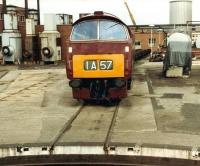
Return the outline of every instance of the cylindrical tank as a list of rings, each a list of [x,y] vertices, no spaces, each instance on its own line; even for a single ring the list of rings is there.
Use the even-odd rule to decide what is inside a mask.
[[[35,30],[35,20],[32,18],[28,18],[30,19],[26,19],[26,34],[27,36],[31,36],[36,35]]]
[[[187,21],[192,21],[192,0],[170,0],[170,24],[187,24]]]
[[[6,63],[13,63],[20,60],[22,55],[22,42],[21,35],[18,30],[18,26],[17,17],[15,13],[15,8],[14,6],[10,6],[6,9],[8,10],[8,14],[4,14],[4,30],[2,34],[2,47],[3,61]]]
[[[73,16],[72,15],[64,14],[59,14],[55,15],[57,16],[57,25],[62,25],[73,24]]]
[[[35,25],[38,25],[38,11],[35,9],[29,9],[28,12],[28,18],[30,19],[34,19],[35,23]]]
[[[44,30],[47,31],[57,31],[57,18],[56,14],[45,14],[44,17]]]
[[[4,24],[4,30],[17,30],[18,28],[17,16],[12,14],[4,14],[4,21],[5,19]]]
[[[12,5],[8,5],[6,6],[7,14],[16,14],[16,6]]]
[[[198,37],[196,41],[196,48],[200,48],[200,37]]]
[[[47,64],[49,63],[53,63],[56,61],[61,60],[61,51],[60,38],[60,34],[57,30],[57,18],[56,14],[45,14],[44,17],[45,18],[44,23],[44,30],[41,34],[40,32],[41,46],[41,52],[43,61]]]

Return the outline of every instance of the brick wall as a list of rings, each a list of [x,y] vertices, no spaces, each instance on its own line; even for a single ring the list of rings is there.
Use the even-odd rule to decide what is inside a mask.
[[[72,25],[58,25],[58,31],[60,32],[61,36],[61,48],[62,54],[61,52],[62,57],[62,61],[63,59],[65,62],[66,58],[66,54],[68,50],[67,49],[68,42],[70,37],[70,34],[72,29]]]
[[[149,41],[151,38],[151,32],[136,32],[135,35],[135,41],[140,41],[142,49],[149,49],[151,48],[149,42]],[[158,48],[161,43],[161,45],[164,44],[163,42],[166,37],[166,34],[162,32],[158,33],[160,32],[153,32],[152,35],[152,39],[155,39],[156,43],[155,41],[155,46],[152,47],[152,51],[156,51]]]

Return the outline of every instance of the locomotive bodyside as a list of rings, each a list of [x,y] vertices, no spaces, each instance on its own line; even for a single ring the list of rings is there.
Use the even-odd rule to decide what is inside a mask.
[[[130,89],[132,78],[133,52],[133,41],[131,33],[126,25],[120,20],[116,17],[97,12],[93,15],[81,18],[73,24],[73,28],[70,40],[68,47],[68,51],[66,60],[66,64],[67,76],[70,81],[69,85],[72,87],[73,93],[73,97],[77,99],[81,99],[85,100],[92,99],[121,99],[127,97],[127,90]]]

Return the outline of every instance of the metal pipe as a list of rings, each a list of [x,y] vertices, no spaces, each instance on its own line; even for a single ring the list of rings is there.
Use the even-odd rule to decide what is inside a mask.
[[[153,38],[152,40],[153,36],[153,31],[151,27],[151,45],[150,43],[151,51],[151,58],[152,56],[152,46],[153,40],[152,42]]]
[[[152,24],[148,26],[151,27],[151,35],[150,44],[151,52],[151,56],[152,58],[152,53],[153,47],[152,49],[153,45],[153,27],[154,27],[156,26]]]
[[[37,0],[37,4],[38,16],[38,25],[40,25],[40,0]]]
[[[7,14],[7,1],[6,0],[2,0],[3,4],[3,14],[6,14]],[[3,24],[3,29],[5,29],[4,22]],[[3,15],[3,19],[4,19],[4,15]]]
[[[2,0],[3,4],[3,14],[7,14],[7,10],[6,5],[7,7],[6,0]]]
[[[28,0],[25,0],[25,18],[28,18]]]

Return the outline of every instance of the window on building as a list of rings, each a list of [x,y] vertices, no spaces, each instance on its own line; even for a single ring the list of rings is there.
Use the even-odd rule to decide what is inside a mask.
[[[154,38],[151,39],[150,37],[149,42],[149,46],[153,46],[152,47],[156,45],[156,39]]]
[[[141,46],[141,42],[139,41],[135,41],[135,46]]]
[[[25,22],[25,16],[19,15],[18,18],[18,22]]]
[[[20,16],[20,20],[21,22],[25,22],[25,16]]]

